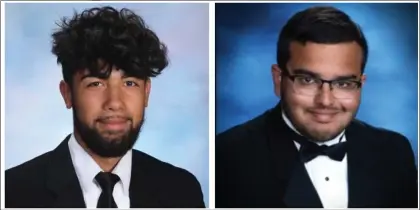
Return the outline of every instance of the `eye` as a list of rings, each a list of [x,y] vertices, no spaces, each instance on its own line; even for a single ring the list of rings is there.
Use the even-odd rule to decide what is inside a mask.
[[[339,88],[346,89],[350,89],[356,87],[356,83],[351,81],[337,81],[336,83],[335,81],[335,86]]]
[[[89,83],[88,86],[89,87],[98,87],[102,85],[100,82],[96,81],[96,82]]]
[[[337,86],[341,87],[345,87],[349,86],[349,82],[341,81],[342,82],[337,82]]]
[[[125,85],[130,87],[134,86],[138,86],[136,82],[132,81],[127,81],[126,80]]]
[[[312,78],[313,77],[303,76],[297,76],[296,79],[297,79],[299,83],[304,84],[312,84],[316,83],[316,79]]]

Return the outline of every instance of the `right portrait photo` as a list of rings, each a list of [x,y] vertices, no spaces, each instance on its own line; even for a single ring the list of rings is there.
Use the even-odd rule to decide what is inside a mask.
[[[215,58],[216,62],[215,119],[216,140],[215,147],[215,208],[224,208],[418,208],[418,48],[418,3],[215,3]]]

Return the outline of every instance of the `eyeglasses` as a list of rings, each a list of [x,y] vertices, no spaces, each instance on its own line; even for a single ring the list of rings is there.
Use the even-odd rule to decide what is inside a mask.
[[[293,88],[296,93],[304,95],[312,96],[317,95],[319,90],[321,89],[324,83],[329,84],[331,90],[334,97],[338,99],[348,99],[353,98],[360,88],[361,84],[360,80],[347,79],[341,80],[323,80],[323,79],[307,75],[292,75],[287,71],[282,71],[284,75],[291,79],[293,83]]]

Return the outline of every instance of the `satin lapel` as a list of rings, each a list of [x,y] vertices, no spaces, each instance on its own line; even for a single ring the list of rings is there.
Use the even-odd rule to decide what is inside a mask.
[[[323,208],[322,204],[316,190],[312,183],[309,176],[303,163],[297,163],[292,171],[283,199],[287,207],[292,208]]]
[[[373,207],[377,208],[382,206],[387,201],[383,201],[383,197],[385,197],[381,194],[387,190],[382,188],[386,187],[381,182],[383,175],[377,173],[377,168],[381,163],[383,161],[378,160],[373,153],[376,150],[374,145],[369,144],[371,138],[379,137],[369,134],[369,129],[357,121],[353,121],[350,126],[346,130],[346,138],[348,142],[348,150],[347,154],[348,166],[348,178],[349,200],[348,208],[363,207]]]
[[[268,126],[268,146],[271,159],[273,172],[277,178],[278,181],[277,186],[279,186],[279,199],[282,199],[286,207],[322,207],[322,204],[303,163],[300,161],[297,149],[293,142],[292,136],[290,132],[293,132],[282,119],[280,103],[270,111],[267,124]]]

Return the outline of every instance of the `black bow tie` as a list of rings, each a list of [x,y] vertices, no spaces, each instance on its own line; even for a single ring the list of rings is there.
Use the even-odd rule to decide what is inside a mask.
[[[300,148],[299,153],[302,159],[305,163],[310,161],[316,157],[320,155],[324,155],[329,157],[330,158],[337,161],[342,161],[346,153],[347,149],[347,142],[341,142],[342,138],[343,138],[344,134],[340,137],[340,143],[335,144],[330,146],[324,145],[318,145],[315,143],[308,140],[301,136],[300,136],[294,139],[300,144]]]

